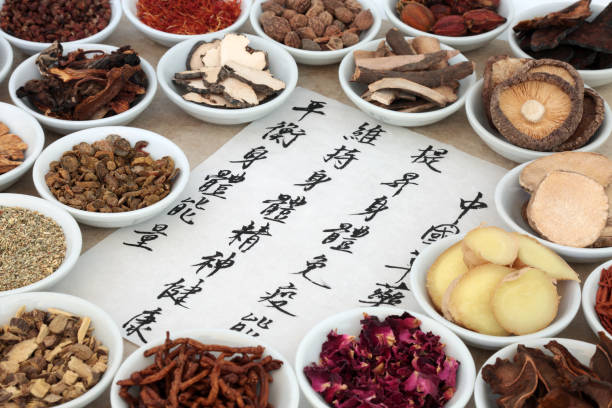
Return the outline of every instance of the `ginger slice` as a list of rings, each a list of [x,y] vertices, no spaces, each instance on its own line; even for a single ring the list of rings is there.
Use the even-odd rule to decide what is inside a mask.
[[[517,257],[519,245],[516,239],[513,235],[502,229],[497,227],[478,227],[467,233],[463,241],[463,248],[464,261],[468,268],[472,268],[487,263],[491,263],[499,265],[511,265]]]
[[[513,267],[519,269],[529,266],[540,269],[546,273],[552,278],[559,280],[572,280],[580,282],[578,275],[565,260],[553,251],[540,243],[537,240],[526,235],[514,232],[513,235],[517,238],[519,245],[519,249],[517,258],[514,263]]]
[[[531,197],[527,209],[527,216],[530,226],[544,238],[557,244],[582,248],[593,244],[600,236],[606,224],[609,209],[608,198],[601,184],[590,178],[581,174],[563,171],[553,171],[542,181]]]
[[[460,241],[443,252],[436,260],[428,270],[426,278],[426,287],[429,295],[433,303],[438,310],[442,310],[442,300],[447,289],[453,280],[467,272],[469,268],[464,264],[461,243]]]
[[[523,169],[519,177],[519,183],[527,192],[534,192],[540,183],[550,172],[559,170],[578,173],[587,176],[601,184],[603,187],[607,187],[612,181],[612,161],[605,156],[597,153],[585,152],[560,152],[540,158],[532,162]]]

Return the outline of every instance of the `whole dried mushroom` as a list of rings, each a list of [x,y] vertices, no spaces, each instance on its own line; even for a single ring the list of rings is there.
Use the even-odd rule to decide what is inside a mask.
[[[110,213],[137,210],[157,203],[168,195],[180,172],[169,155],[155,161],[144,149],[148,142],[138,141],[133,148],[129,141],[117,135],[109,135],[104,139],[91,144],[82,142],[63,154],[59,161],[50,162],[50,170],[45,176],[46,183],[52,193],[61,203],[77,209],[93,212]]]
[[[79,397],[97,384],[107,369],[109,350],[94,337],[90,318],[76,316],[57,309],[25,311],[25,307],[21,307],[7,325],[0,327],[0,406],[7,408],[33,407],[40,408],[60,405]]]

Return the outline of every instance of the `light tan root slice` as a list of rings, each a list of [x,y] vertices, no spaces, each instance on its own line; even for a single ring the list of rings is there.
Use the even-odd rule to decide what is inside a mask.
[[[529,266],[542,270],[552,278],[559,280],[569,280],[580,281],[577,274],[566,261],[553,251],[540,243],[535,239],[527,235],[516,233],[512,233],[518,239],[519,247],[518,256],[513,266],[516,270]]]
[[[491,263],[499,265],[512,265],[517,256],[518,252],[518,243],[515,237],[507,231],[497,227],[479,227],[468,232],[463,240],[463,247],[464,261],[467,267],[472,268],[487,263]]]
[[[454,279],[468,271],[467,267],[463,261],[463,254],[460,241],[443,252],[436,260],[428,270],[426,278],[426,288],[431,299],[437,309],[441,311],[443,297],[448,287]]]

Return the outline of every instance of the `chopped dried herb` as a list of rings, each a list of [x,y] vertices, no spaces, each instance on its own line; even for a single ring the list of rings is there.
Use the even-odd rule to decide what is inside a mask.
[[[29,146],[20,137],[14,134],[11,134],[9,128],[4,123],[0,122],[0,175],[12,170],[22,164],[25,159],[25,152]]]

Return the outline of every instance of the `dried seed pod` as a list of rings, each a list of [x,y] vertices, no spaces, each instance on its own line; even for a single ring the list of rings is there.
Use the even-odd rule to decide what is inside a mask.
[[[323,11],[317,16],[326,27],[330,25],[331,25],[334,20],[334,18],[332,14],[327,11]]]
[[[261,8],[263,12],[270,11],[272,11],[275,15],[279,16],[283,13],[284,9],[280,4],[273,0],[268,0],[261,3]]]
[[[443,17],[435,23],[431,29],[431,32],[437,35],[452,36],[456,37],[463,36],[467,33],[467,26],[463,17],[459,15],[452,15]]]
[[[296,48],[300,48],[301,44],[301,40],[300,37],[297,32],[293,31],[287,33],[284,40],[284,44],[290,47]]]
[[[287,0],[286,4],[288,8],[292,9],[301,14],[303,14],[307,12],[311,5],[311,0]]]
[[[355,33],[350,31],[347,31],[342,34],[341,38],[343,42],[345,47],[349,47],[358,43],[360,39],[359,37],[360,36]]]
[[[296,31],[302,40],[306,39],[310,40],[314,40],[317,36],[311,26],[307,26],[305,27],[301,27],[296,30]]]
[[[336,26],[332,25],[328,25],[330,26],[327,26],[324,33],[324,37],[328,37],[341,35],[341,33]]]
[[[334,16],[339,20],[346,24],[350,24],[354,19],[356,15],[347,8],[343,6],[341,7],[337,7],[333,12]]]
[[[317,37],[321,37],[324,33],[325,29],[325,26],[321,20],[317,17],[311,17],[310,19],[309,17],[308,25],[312,28],[314,32]]]
[[[295,10],[289,9],[284,9],[283,14],[282,12],[281,16],[291,22],[291,19],[298,14]]]
[[[401,10],[400,18],[402,22],[418,30],[428,32],[430,31],[436,21],[434,16],[430,9],[420,3],[412,2],[408,2]]]
[[[289,23],[285,18],[274,16],[267,19],[262,26],[265,33],[273,39],[279,42],[283,42],[285,37],[287,33],[291,31],[291,27]]]
[[[351,23],[351,27],[353,27],[360,31],[366,31],[372,26],[374,22],[374,18],[370,10],[363,10],[356,15],[352,24]]]
[[[296,14],[290,21],[291,29],[296,30],[299,28],[308,26],[308,19],[305,15],[301,14]]]

